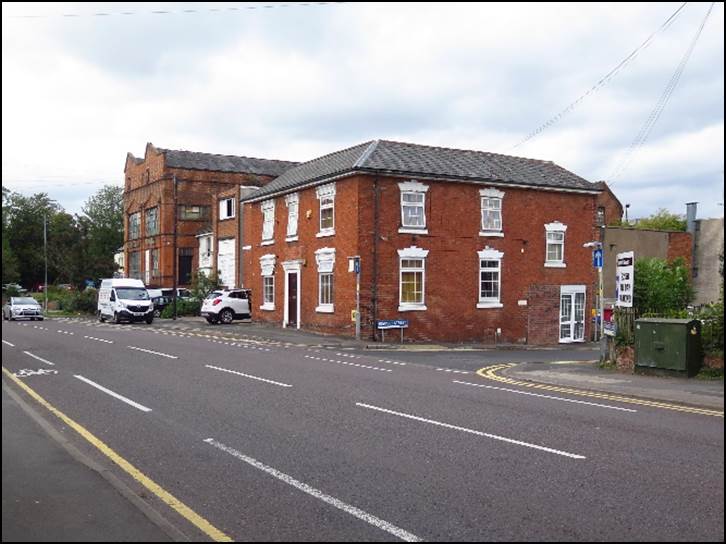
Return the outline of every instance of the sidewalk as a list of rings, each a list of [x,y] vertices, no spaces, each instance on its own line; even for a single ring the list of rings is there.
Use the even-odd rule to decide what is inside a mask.
[[[724,380],[704,380],[693,378],[668,377],[619,373],[615,371],[600,368],[596,362],[575,362],[566,364],[548,363],[523,363],[502,371],[502,375],[512,378],[565,387],[569,387],[675,403],[720,410],[724,410]]]
[[[59,541],[112,542],[129,541],[148,542],[171,541],[170,536],[148,518],[103,477],[74,456],[42,428],[36,420],[7,392],[3,376],[2,407],[2,541]]]

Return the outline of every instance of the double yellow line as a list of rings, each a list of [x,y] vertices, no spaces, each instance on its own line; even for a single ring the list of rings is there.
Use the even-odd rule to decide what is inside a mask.
[[[216,542],[232,542],[232,539],[160,486],[123,458],[107,445],[82,426],[57,409],[3,366],[3,373],[31,397],[75,431],[139,483]]]
[[[516,366],[513,362],[484,367],[476,372],[482,378],[512,385],[561,393],[607,400],[669,410],[724,418],[724,411],[713,410],[669,403],[658,401],[654,401],[612,394],[551,385],[533,382],[516,380],[500,375],[503,370]]]

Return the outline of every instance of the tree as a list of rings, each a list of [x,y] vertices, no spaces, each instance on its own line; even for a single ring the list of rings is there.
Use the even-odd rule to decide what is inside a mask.
[[[105,185],[86,201],[82,209],[83,215],[78,218],[79,229],[82,231],[85,245],[85,275],[93,279],[112,276],[116,269],[114,255],[123,244],[124,239],[123,220],[123,188],[119,186]]]
[[[683,258],[678,258],[670,262],[656,258],[644,258],[636,260],[635,267],[634,304],[637,315],[652,313],[663,315],[684,310],[693,297],[693,290],[687,265]]]
[[[10,246],[9,237],[9,224],[10,200],[11,192],[6,187],[2,187],[2,284],[13,283],[19,281],[19,268],[17,259]]]
[[[660,208],[657,212],[646,218],[642,219],[635,224],[636,229],[660,230],[667,231],[681,231],[685,232],[687,227],[687,221],[683,216],[668,212],[665,208]]]

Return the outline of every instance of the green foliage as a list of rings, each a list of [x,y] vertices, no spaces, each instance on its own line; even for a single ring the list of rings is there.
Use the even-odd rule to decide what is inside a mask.
[[[636,260],[635,267],[634,304],[636,315],[641,316],[647,313],[663,315],[669,312],[676,312],[684,310],[693,297],[693,290],[688,269],[684,259],[678,258],[671,262],[656,258],[644,258]]]
[[[123,226],[123,187],[106,185],[86,201],[82,209],[83,215],[78,218],[79,225],[85,235],[86,248],[85,255],[85,276],[92,278],[111,277],[115,271],[114,254],[123,244],[124,231]]]
[[[185,300],[177,299],[177,316],[199,316],[201,309],[201,302],[195,299],[193,300]],[[173,318],[174,312],[173,303],[165,307],[161,314],[161,318]]]
[[[220,282],[217,274],[213,272],[208,276],[203,272],[193,272],[192,275],[191,290],[193,298],[200,303],[214,290],[220,289]]]
[[[680,215],[671,213],[661,207],[657,212],[646,218],[642,219],[635,224],[636,229],[660,230],[667,231],[686,231],[687,223],[686,219]]]
[[[49,290],[49,300],[54,300],[58,301],[59,309],[65,312],[79,313],[93,315],[97,312],[97,289],[90,288],[83,291],[53,290]]]

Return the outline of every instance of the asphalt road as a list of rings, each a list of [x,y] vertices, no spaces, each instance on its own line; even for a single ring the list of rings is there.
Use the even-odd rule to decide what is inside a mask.
[[[192,513],[176,513],[140,483],[99,454],[97,448],[46,411],[49,417],[83,452],[110,466],[117,476],[191,539],[208,538],[212,528],[235,540],[337,541],[426,540],[432,541],[723,540],[724,427],[722,418],[572,397],[523,395],[478,377],[468,363],[456,374],[430,354],[423,365],[407,354],[369,354],[250,341],[235,342],[167,332],[153,327],[47,320],[42,323],[3,323],[2,366],[124,459],[189,508]],[[4,375],[13,390],[21,389]]]

